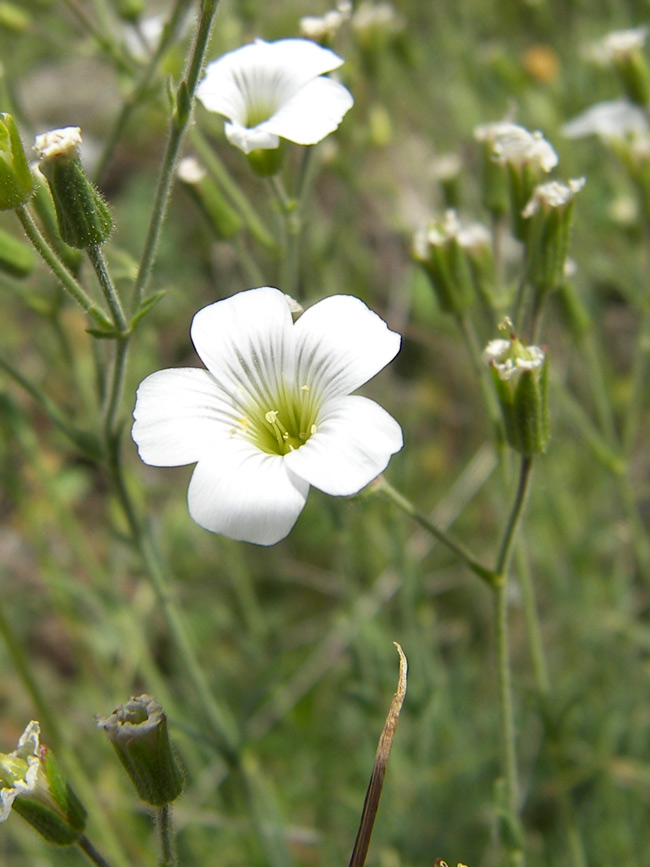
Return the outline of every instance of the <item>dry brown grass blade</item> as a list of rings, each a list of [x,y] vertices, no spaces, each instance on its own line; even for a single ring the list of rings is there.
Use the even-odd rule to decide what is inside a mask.
[[[364,867],[381,795],[387,765],[401,709],[406,695],[408,666],[406,658],[400,645],[394,641],[399,657],[399,672],[397,690],[392,700],[385,724],[379,739],[375,760],[364,804],[359,828],[349,867]]]

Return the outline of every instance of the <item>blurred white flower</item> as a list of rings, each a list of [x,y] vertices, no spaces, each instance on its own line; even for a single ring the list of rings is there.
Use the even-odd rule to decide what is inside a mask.
[[[388,33],[397,33],[404,29],[405,23],[403,19],[396,11],[393,5],[389,2],[381,2],[375,3],[368,0],[362,0],[354,12],[351,22],[353,30],[359,35],[366,36],[370,33],[377,31]]]
[[[205,77],[197,89],[197,97],[207,109],[227,118],[225,129],[228,140],[247,154],[254,150],[278,148],[281,138],[302,145],[316,144],[336,129],[353,103],[353,97],[343,85],[322,75],[341,66],[344,61],[331,51],[307,39],[285,39],[270,43],[259,40],[230,52],[207,66]]]
[[[300,26],[301,36],[319,42],[332,40],[346,20],[350,19],[351,13],[351,8],[345,7],[330,10],[321,16],[305,16],[300,19]]]
[[[543,136],[541,132],[537,131],[532,133],[523,127],[515,124],[508,124],[497,132],[492,139],[492,150],[494,160],[501,164],[509,164],[518,166],[529,165],[548,174],[558,163],[558,157],[553,147]]]
[[[617,100],[605,101],[595,104],[574,118],[568,121],[561,129],[562,135],[567,138],[578,138],[594,134],[604,139],[617,139],[624,138],[630,135],[641,134],[648,131],[649,125],[646,113],[639,107],[626,99],[622,98]]]
[[[552,181],[536,186],[531,198],[522,213],[523,218],[530,218],[542,208],[548,208],[555,209],[563,207],[573,200],[574,195],[582,189],[585,183],[585,177],[572,179],[567,182],[559,181]]]
[[[614,31],[608,34],[590,46],[587,51],[588,57],[603,67],[607,67],[629,56],[643,47],[646,41],[648,28],[644,26]]]
[[[31,721],[20,738],[16,750],[9,754],[0,754],[0,823],[6,821],[11,810],[13,802],[18,795],[33,793],[39,780],[40,758],[40,727],[38,722]]]
[[[310,484],[335,497],[355,494],[385,469],[392,454],[400,450],[403,442],[400,426],[379,404],[351,393],[376,374],[399,352],[401,338],[362,302],[353,296],[332,296],[316,304],[293,323],[290,308],[282,291],[266,286],[240,293],[200,310],[193,319],[191,338],[207,370],[193,368],[158,371],[145,379],[138,389],[132,434],[143,462],[156,466],[177,466],[197,462],[189,487],[188,500],[191,517],[204,528],[240,540],[270,546],[288,535],[304,506]]]

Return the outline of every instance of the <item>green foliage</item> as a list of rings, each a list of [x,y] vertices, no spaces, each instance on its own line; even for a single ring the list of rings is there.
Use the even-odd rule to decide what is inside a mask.
[[[375,44],[344,29],[331,46],[347,60],[338,73],[356,100],[340,129],[309,156],[288,143],[283,170],[291,201],[305,178],[296,269],[285,267],[292,242],[282,205],[223,137],[221,120],[195,105],[183,152],[201,157],[229,223],[215,230],[215,213],[178,188],[172,196],[151,276],[139,303],[130,306],[168,132],[169,91],[183,98],[176,120],[189,119],[188,86],[180,84],[193,27],[174,38],[146,81],[138,3],[29,0],[0,6],[1,107],[14,113],[23,131],[78,124],[102,175],[94,177],[116,226],[104,248],[132,329],[122,388],[111,408],[110,368],[121,329],[95,328],[43,266],[0,275],[0,392],[0,750],[34,717],[89,814],[87,833],[114,867],[154,863],[152,829],[93,718],[131,693],[149,692],[161,702],[188,781],[175,813],[181,865],[328,867],[349,860],[379,734],[397,679],[396,639],[410,660],[409,689],[391,755],[368,867],[419,867],[441,858],[474,866],[507,863],[497,836],[518,848],[520,830],[494,785],[503,773],[491,590],[419,526],[378,496],[332,499],[313,490],[292,536],[268,550],[213,536],[191,522],[185,499],[190,470],[145,468],[128,434],[137,384],[155,369],[198,365],[188,334],[196,310],[242,289],[291,281],[303,306],[337,293],[358,295],[404,336],[397,362],[364,389],[402,423],[406,446],[386,471],[391,482],[486,564],[494,561],[514,494],[516,458],[492,432],[498,423],[488,370],[478,373],[454,318],[441,310],[411,259],[411,234],[446,208],[445,192],[432,167],[439,156],[454,151],[463,162],[456,186],[461,215],[484,221],[481,147],[471,138],[474,125],[503,118],[515,103],[517,122],[542,131],[560,154],[559,177],[588,177],[574,207],[570,256],[579,267],[570,284],[547,296],[544,320],[523,323],[522,335],[538,324],[547,349],[552,439],[536,462],[523,527],[514,548],[509,614],[523,833],[529,866],[581,864],[576,829],[588,864],[645,865],[650,848],[647,683],[649,630],[648,308],[647,218],[642,220],[634,179],[597,138],[568,142],[560,136],[561,124],[596,101],[619,97],[614,77],[587,65],[577,48],[611,29],[642,24],[643,5],[557,0],[500,3],[406,0],[395,4],[404,26]],[[325,13],[326,3],[221,0],[209,54],[214,58],[250,39],[298,36],[300,15]],[[238,738],[235,756],[217,740],[164,616],[170,599],[182,613],[211,695],[228,713]],[[470,311],[479,352],[516,303],[522,251],[505,251],[486,298],[476,298]],[[77,851],[51,849],[12,816],[0,829],[0,863],[82,865]],[[148,521],[173,581],[153,586],[124,501],[128,498]],[[58,251],[98,305],[101,297],[87,264],[63,248]],[[529,624],[536,604],[546,668],[537,657]],[[0,230],[21,245],[19,224],[3,213]],[[146,2],[143,20],[162,4]]]

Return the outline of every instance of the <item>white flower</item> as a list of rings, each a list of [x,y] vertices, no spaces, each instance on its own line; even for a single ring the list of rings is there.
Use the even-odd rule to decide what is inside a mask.
[[[353,103],[353,97],[343,85],[322,75],[341,66],[343,60],[331,51],[305,39],[285,39],[270,43],[259,40],[230,52],[208,66],[205,77],[197,89],[197,96],[206,108],[227,118],[225,129],[228,140],[246,153],[259,149],[278,148],[280,137],[304,146],[316,144],[336,129]]]
[[[19,795],[33,793],[39,780],[40,758],[40,727],[38,722],[31,721],[20,738],[16,750],[9,754],[0,754],[0,823],[6,821],[10,812],[14,800]]]
[[[583,187],[585,183],[585,177],[571,179],[567,183],[560,181],[552,181],[536,186],[532,196],[522,213],[523,218],[529,218],[539,211],[543,207],[556,209],[566,206]]]
[[[491,235],[487,227],[477,222],[462,224],[455,209],[448,209],[442,219],[432,221],[426,228],[418,230],[414,237],[413,248],[417,259],[428,259],[430,247],[442,246],[452,240],[456,240],[460,247],[470,252],[491,245]]]
[[[507,380],[516,381],[522,372],[540,370],[544,364],[545,356],[544,350],[537,346],[527,346],[514,337],[512,340],[504,339],[496,339],[489,342],[483,353],[483,361],[493,367],[501,380]]]
[[[189,487],[188,500],[191,517],[202,527],[238,540],[270,546],[288,535],[304,506],[310,484],[335,497],[355,494],[385,469],[391,456],[404,445],[399,424],[375,402],[350,394],[378,372],[398,353],[401,338],[359,300],[351,296],[332,296],[311,307],[294,324],[286,297],[277,289],[264,287],[243,292],[199,310],[193,320],[191,334],[196,351],[208,369],[163,370],[150,375],[138,388],[133,435],[143,462],[157,466],[175,466],[197,462]]]
[[[622,98],[615,100],[605,101],[595,104],[562,126],[562,134],[567,138],[578,138],[594,134],[604,139],[616,139],[625,138],[630,135],[642,134],[648,131],[648,121],[646,113],[639,107],[626,99]]]
[[[647,27],[640,27],[611,32],[591,46],[587,53],[599,65],[607,67],[639,50],[644,46],[647,35]]]
[[[558,163],[558,157],[553,147],[543,136],[541,132],[537,131],[532,133],[523,127],[515,124],[507,124],[502,130],[495,135],[492,141],[492,148],[495,161],[501,164],[508,163],[515,166],[531,165],[544,172],[549,173]]]

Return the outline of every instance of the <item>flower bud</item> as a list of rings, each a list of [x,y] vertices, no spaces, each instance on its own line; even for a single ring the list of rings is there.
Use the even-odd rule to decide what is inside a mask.
[[[82,166],[78,149],[81,142],[81,136],[79,127],[69,127],[51,131],[36,137],[35,148],[40,157],[39,167],[48,182],[55,206],[61,238],[70,246],[81,249],[100,245],[107,239],[113,227],[111,215],[101,194],[88,179]]]
[[[65,846],[74,844],[84,831],[86,820],[86,811],[65,779],[51,750],[39,744],[40,728],[38,721],[31,721],[19,741],[17,750],[8,755],[0,754],[0,822],[5,821],[11,808],[25,819],[50,843]]]
[[[6,113],[0,113],[0,210],[14,209],[26,203],[31,197],[34,187],[34,183],[17,127],[12,116]]]
[[[167,719],[160,706],[153,697],[143,694],[116,708],[112,715],[104,719],[97,718],[97,726],[104,729],[126,771],[129,775],[141,799],[152,806],[163,806],[174,801],[182,791],[184,779],[182,770],[170,742],[167,729]]]
[[[507,318],[499,329],[509,333],[509,338],[490,341],[483,354],[484,361],[490,365],[503,415],[506,437],[511,447],[528,457],[545,451],[550,435],[550,428],[547,398],[547,361],[545,351],[539,347],[526,345],[511,331],[512,325]]]
[[[230,239],[239,233],[243,226],[243,221],[237,212],[233,210],[212,180],[208,177],[206,172],[194,157],[185,157],[179,164],[177,172],[178,178],[196,203],[209,222],[217,238],[224,239]]]
[[[522,212],[523,219],[531,219],[531,228],[528,234],[528,269],[527,278],[536,291],[543,294],[558,288],[563,281],[568,252],[574,196],[584,186],[585,178],[571,179],[568,183],[553,181],[535,187],[532,197]]]

